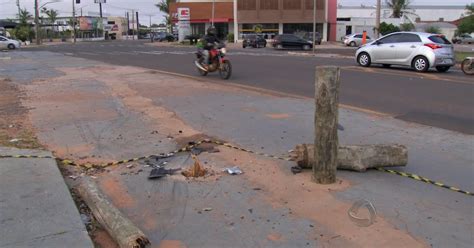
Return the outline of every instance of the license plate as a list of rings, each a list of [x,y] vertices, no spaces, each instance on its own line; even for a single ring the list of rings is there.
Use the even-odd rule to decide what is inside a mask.
[[[452,59],[444,59],[443,62],[445,64],[451,64],[452,63]]]

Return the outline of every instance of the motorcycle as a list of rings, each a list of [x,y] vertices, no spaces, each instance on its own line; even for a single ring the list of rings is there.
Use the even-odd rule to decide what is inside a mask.
[[[209,63],[207,66],[207,70],[202,66],[204,63],[204,55],[200,52],[196,52],[197,59],[195,60],[195,64],[201,76],[206,76],[210,72],[219,71],[220,77],[225,80],[229,79],[232,73],[232,66],[229,60],[225,57],[226,53],[226,49],[224,44],[219,44],[209,51]]]
[[[468,57],[464,59],[461,65],[461,68],[463,72],[467,75],[474,75],[474,57]]]

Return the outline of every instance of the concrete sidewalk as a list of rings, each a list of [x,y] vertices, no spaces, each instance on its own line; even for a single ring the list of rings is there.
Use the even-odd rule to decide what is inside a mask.
[[[91,240],[81,219],[78,211],[54,159],[0,158],[0,247],[6,248],[21,247],[43,247],[47,248],[74,247],[94,247]],[[0,155],[34,155],[51,156],[51,152],[0,147]]]

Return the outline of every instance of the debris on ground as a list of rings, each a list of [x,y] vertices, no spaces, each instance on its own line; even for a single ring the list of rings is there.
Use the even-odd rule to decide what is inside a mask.
[[[158,179],[163,177],[167,175],[172,175],[176,172],[180,170],[181,170],[181,168],[173,169],[166,169],[163,167],[159,167],[157,168],[153,168],[150,173],[148,177],[148,179]]]
[[[239,167],[235,166],[234,167],[226,168],[223,170],[226,171],[228,174],[233,175],[239,175],[243,173],[243,172]]]
[[[15,143],[20,141],[20,139],[15,138],[8,141],[11,143]]]
[[[211,211],[213,210],[213,209],[209,207],[205,208],[203,208],[202,211],[208,211],[206,212]]]
[[[348,215],[351,221],[352,221],[357,225],[363,227],[367,227],[371,225],[375,222],[376,214],[376,210],[374,206],[370,201],[363,199],[356,201],[348,211]],[[359,210],[361,207],[365,207],[368,211],[368,217],[366,218],[360,217],[358,216]]]
[[[302,167],[298,166],[293,166],[292,168],[291,166],[291,171],[293,174],[297,174],[302,172]]]
[[[196,155],[191,154],[191,156],[194,161],[194,165],[190,168],[187,170],[182,172],[182,175],[186,177],[195,177],[193,178],[201,177],[205,176],[207,172],[207,168],[206,170],[203,166],[202,167]]]

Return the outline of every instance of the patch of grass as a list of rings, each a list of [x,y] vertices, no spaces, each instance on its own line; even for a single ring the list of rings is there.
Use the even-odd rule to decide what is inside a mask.
[[[467,57],[474,57],[474,52],[462,52],[456,51],[455,54],[455,58],[456,62],[460,63]]]
[[[23,149],[37,149],[42,148],[42,146],[39,142],[36,136],[32,131],[28,130],[20,130],[15,136],[15,137],[10,136],[5,130],[0,130],[0,146],[11,147],[13,147]]]

